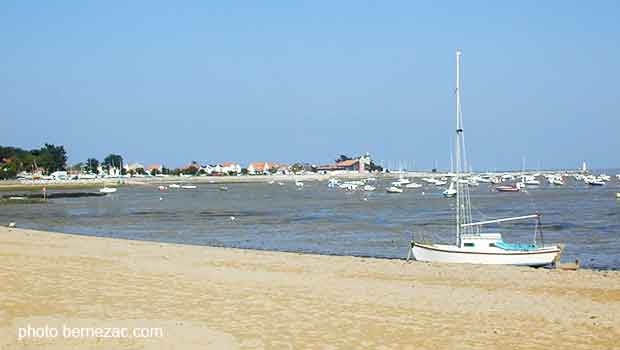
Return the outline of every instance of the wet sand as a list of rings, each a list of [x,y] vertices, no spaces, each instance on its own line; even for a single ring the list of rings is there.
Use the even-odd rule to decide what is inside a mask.
[[[378,259],[312,255],[152,243],[51,233],[28,230],[0,228],[0,349],[7,349],[404,349],[611,349],[620,346],[620,271],[569,271],[493,266],[441,265]],[[18,340],[18,330],[27,327],[91,327],[162,328],[163,336],[147,338],[105,338],[85,337],[29,338]]]

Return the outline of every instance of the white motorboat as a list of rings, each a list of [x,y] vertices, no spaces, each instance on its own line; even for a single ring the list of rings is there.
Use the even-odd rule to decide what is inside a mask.
[[[100,193],[105,193],[110,194],[108,193],[113,193],[117,192],[117,188],[111,187],[104,187],[100,189],[99,190]]]
[[[414,189],[423,187],[421,186],[423,185],[413,182],[407,184],[406,183],[405,188],[409,188]]]
[[[422,182],[423,181],[429,184],[435,184],[437,180],[438,179],[430,178],[422,178]]]
[[[181,185],[181,188],[184,189],[195,189],[198,187],[194,185]]]
[[[601,178],[593,176],[588,176],[584,178],[584,182],[589,185],[594,186],[601,186],[605,185],[605,183]]]
[[[405,185],[410,183],[410,180],[406,178],[402,177],[401,176],[398,180],[398,181],[401,185]]]
[[[173,188],[177,189],[181,187],[180,185],[176,184],[171,184],[167,187],[172,188]]]
[[[337,186],[341,189],[343,189],[349,191],[356,191],[360,185],[349,182],[345,182]]]
[[[377,188],[375,186],[369,185],[365,185],[363,188],[364,191],[373,191]]]
[[[392,193],[394,194],[399,193],[403,193],[403,189],[398,187],[392,186],[388,188],[387,188],[386,192],[388,193]]]
[[[540,181],[535,178],[536,177],[529,175],[527,175],[522,177],[522,181],[521,182],[527,186],[538,186],[540,185]]]
[[[445,189],[442,193],[444,197],[451,198],[449,197],[454,197],[457,195],[457,191],[454,185],[456,181],[452,181],[450,184],[449,188]]]
[[[563,186],[564,184],[564,182],[561,176],[553,176],[548,178],[548,182],[553,185],[558,186]]]
[[[422,243],[415,240],[411,241],[408,259],[413,255],[416,260],[432,262],[484,264],[502,264],[536,266],[543,266],[553,263],[562,251],[558,245],[545,246],[543,240],[542,233],[539,229],[540,225],[540,215],[536,214],[516,217],[475,222],[472,219],[472,210],[469,191],[469,186],[459,182],[462,168],[466,172],[468,168],[464,158],[465,147],[463,135],[463,122],[460,101],[460,71],[461,51],[457,50],[456,54],[457,68],[456,91],[456,141],[455,145],[456,153],[456,173],[454,182],[456,187],[456,244],[444,244]],[[512,244],[504,242],[500,233],[482,233],[481,229],[484,225],[524,219],[537,219],[537,224],[534,231],[533,243],[529,244]]]
[[[433,183],[437,186],[443,186],[447,184],[447,181],[441,180],[437,180]]]
[[[304,183],[300,181],[295,180],[297,181],[295,181],[295,186],[299,188],[303,188],[304,187]]]

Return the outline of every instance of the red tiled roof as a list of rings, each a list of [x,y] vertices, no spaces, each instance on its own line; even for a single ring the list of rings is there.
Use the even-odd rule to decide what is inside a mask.
[[[251,167],[255,169],[253,170],[259,171],[263,171],[265,170],[265,166],[266,164],[269,169],[276,167],[277,166],[275,163],[265,162],[252,162],[254,163],[249,163],[251,164],[247,167]]]
[[[336,163],[336,166],[341,167],[348,167],[352,166],[360,161],[357,159],[353,159],[351,160],[347,160],[341,161]]]
[[[153,164],[148,166],[147,166],[146,170],[149,171],[156,169],[158,170],[162,168],[162,165],[160,164]]]

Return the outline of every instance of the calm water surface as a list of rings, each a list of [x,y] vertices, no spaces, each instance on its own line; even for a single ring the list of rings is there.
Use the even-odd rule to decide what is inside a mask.
[[[21,227],[98,236],[203,245],[329,254],[398,258],[406,257],[410,235],[446,242],[454,242],[454,200],[443,198],[440,193],[444,189],[426,185],[423,189],[410,189],[401,194],[387,194],[384,190],[388,183],[380,181],[375,192],[365,193],[328,189],[325,182],[306,182],[304,189],[298,189],[290,181],[284,185],[261,183],[227,185],[230,191],[218,191],[219,185],[199,184],[197,189],[160,192],[154,187],[124,187],[114,194],[105,197],[56,199],[47,204],[0,206],[0,222],[15,221]],[[579,258],[583,265],[591,268],[620,269],[620,200],[615,199],[615,193],[620,190],[620,183],[614,180],[602,187],[588,187],[569,179],[566,186],[529,188],[527,193],[492,193],[486,183],[471,189],[475,220],[532,214],[537,211],[543,213],[545,243],[565,243],[566,247],[562,260],[569,261]],[[529,242],[533,238],[534,222],[519,222],[487,227],[488,231],[501,232],[507,242]]]

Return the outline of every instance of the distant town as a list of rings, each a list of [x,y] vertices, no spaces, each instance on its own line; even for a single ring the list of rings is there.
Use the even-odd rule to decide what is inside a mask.
[[[383,172],[388,170],[375,164],[369,153],[352,157],[341,155],[333,163],[316,165],[304,162],[289,164],[267,161],[259,161],[242,164],[235,161],[211,164],[206,164],[196,161],[190,161],[187,165],[176,168],[169,168],[162,164],[126,163],[121,155],[115,154],[110,154],[101,161],[95,158],[89,158],[84,162],[71,165],[67,165],[67,156],[64,146],[58,146],[51,144],[45,144],[41,149],[25,150],[15,147],[0,147],[0,179],[27,179],[72,180],[107,178],[132,178],[182,176],[236,176],[269,175],[289,175],[313,173],[326,174],[332,172]]]

